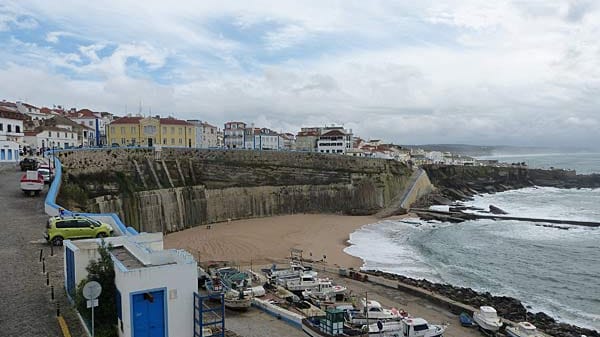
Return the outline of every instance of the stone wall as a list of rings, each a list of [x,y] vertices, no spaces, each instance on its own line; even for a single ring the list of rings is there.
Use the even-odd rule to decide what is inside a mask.
[[[171,232],[194,226],[227,220],[295,213],[319,213],[372,214],[389,205],[392,200],[404,191],[412,171],[403,164],[395,161],[313,153],[239,150],[235,151],[188,149],[164,149],[159,153],[146,149],[112,149],[103,151],[74,151],[61,153],[67,191],[80,188],[88,199],[86,203],[78,202],[84,210],[98,212],[116,212],[128,224],[141,231],[154,231]],[[66,192],[58,196],[64,204],[68,204],[70,196]]]

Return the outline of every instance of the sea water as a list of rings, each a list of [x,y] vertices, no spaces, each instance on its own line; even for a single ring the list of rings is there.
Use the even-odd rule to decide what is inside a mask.
[[[482,220],[468,221],[458,224],[425,222],[418,219],[387,220],[365,226],[350,235],[350,246],[344,251],[365,260],[363,268],[380,270],[414,278],[472,288],[478,291],[488,291],[493,294],[510,296],[521,300],[532,312],[542,311],[561,321],[600,331],[600,228],[569,226],[568,230],[541,226],[537,223],[501,220]],[[515,216],[593,221],[600,222],[600,189],[562,189],[541,187],[515,190],[477,196],[465,205],[488,209],[489,205],[495,205]]]
[[[579,174],[583,174],[600,173],[600,153],[593,153],[553,153],[531,154],[500,154],[477,158],[480,159],[489,159],[496,160],[507,163],[518,163],[525,162],[529,167],[534,168],[550,169],[551,168],[570,169],[574,170]]]

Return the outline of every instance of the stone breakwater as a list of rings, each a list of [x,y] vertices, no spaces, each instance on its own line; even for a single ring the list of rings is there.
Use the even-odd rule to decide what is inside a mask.
[[[484,305],[493,306],[501,317],[515,322],[527,321],[533,324],[539,329],[552,336],[557,337],[579,337],[583,335],[590,337],[600,337],[600,333],[594,330],[583,328],[570,324],[557,322],[555,319],[542,312],[534,313],[528,312],[525,306],[518,300],[514,298],[505,296],[494,296],[488,292],[480,293],[469,288],[458,287],[446,284],[434,283],[423,279],[418,280],[403,276],[375,270],[363,271],[363,273],[377,276],[396,281],[432,292],[458,302],[477,308]]]

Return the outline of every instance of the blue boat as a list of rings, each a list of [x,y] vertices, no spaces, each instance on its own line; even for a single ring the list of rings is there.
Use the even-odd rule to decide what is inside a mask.
[[[473,325],[473,320],[471,316],[467,313],[466,312],[462,312],[459,317],[460,322],[462,326],[467,327],[472,327]]]

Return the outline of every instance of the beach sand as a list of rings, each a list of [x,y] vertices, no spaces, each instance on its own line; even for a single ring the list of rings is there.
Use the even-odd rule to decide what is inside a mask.
[[[358,268],[363,264],[361,259],[347,254],[343,252],[350,234],[364,225],[378,222],[380,219],[370,216],[351,216],[320,214],[299,214],[240,220],[211,224],[209,228],[201,226],[166,235],[164,242],[165,248],[181,248],[190,251],[203,263],[210,261],[227,261],[242,265],[257,264],[268,264],[274,262],[280,262],[289,256],[292,248],[303,250],[303,257],[307,259],[320,260],[325,256],[324,262],[330,265]]]

